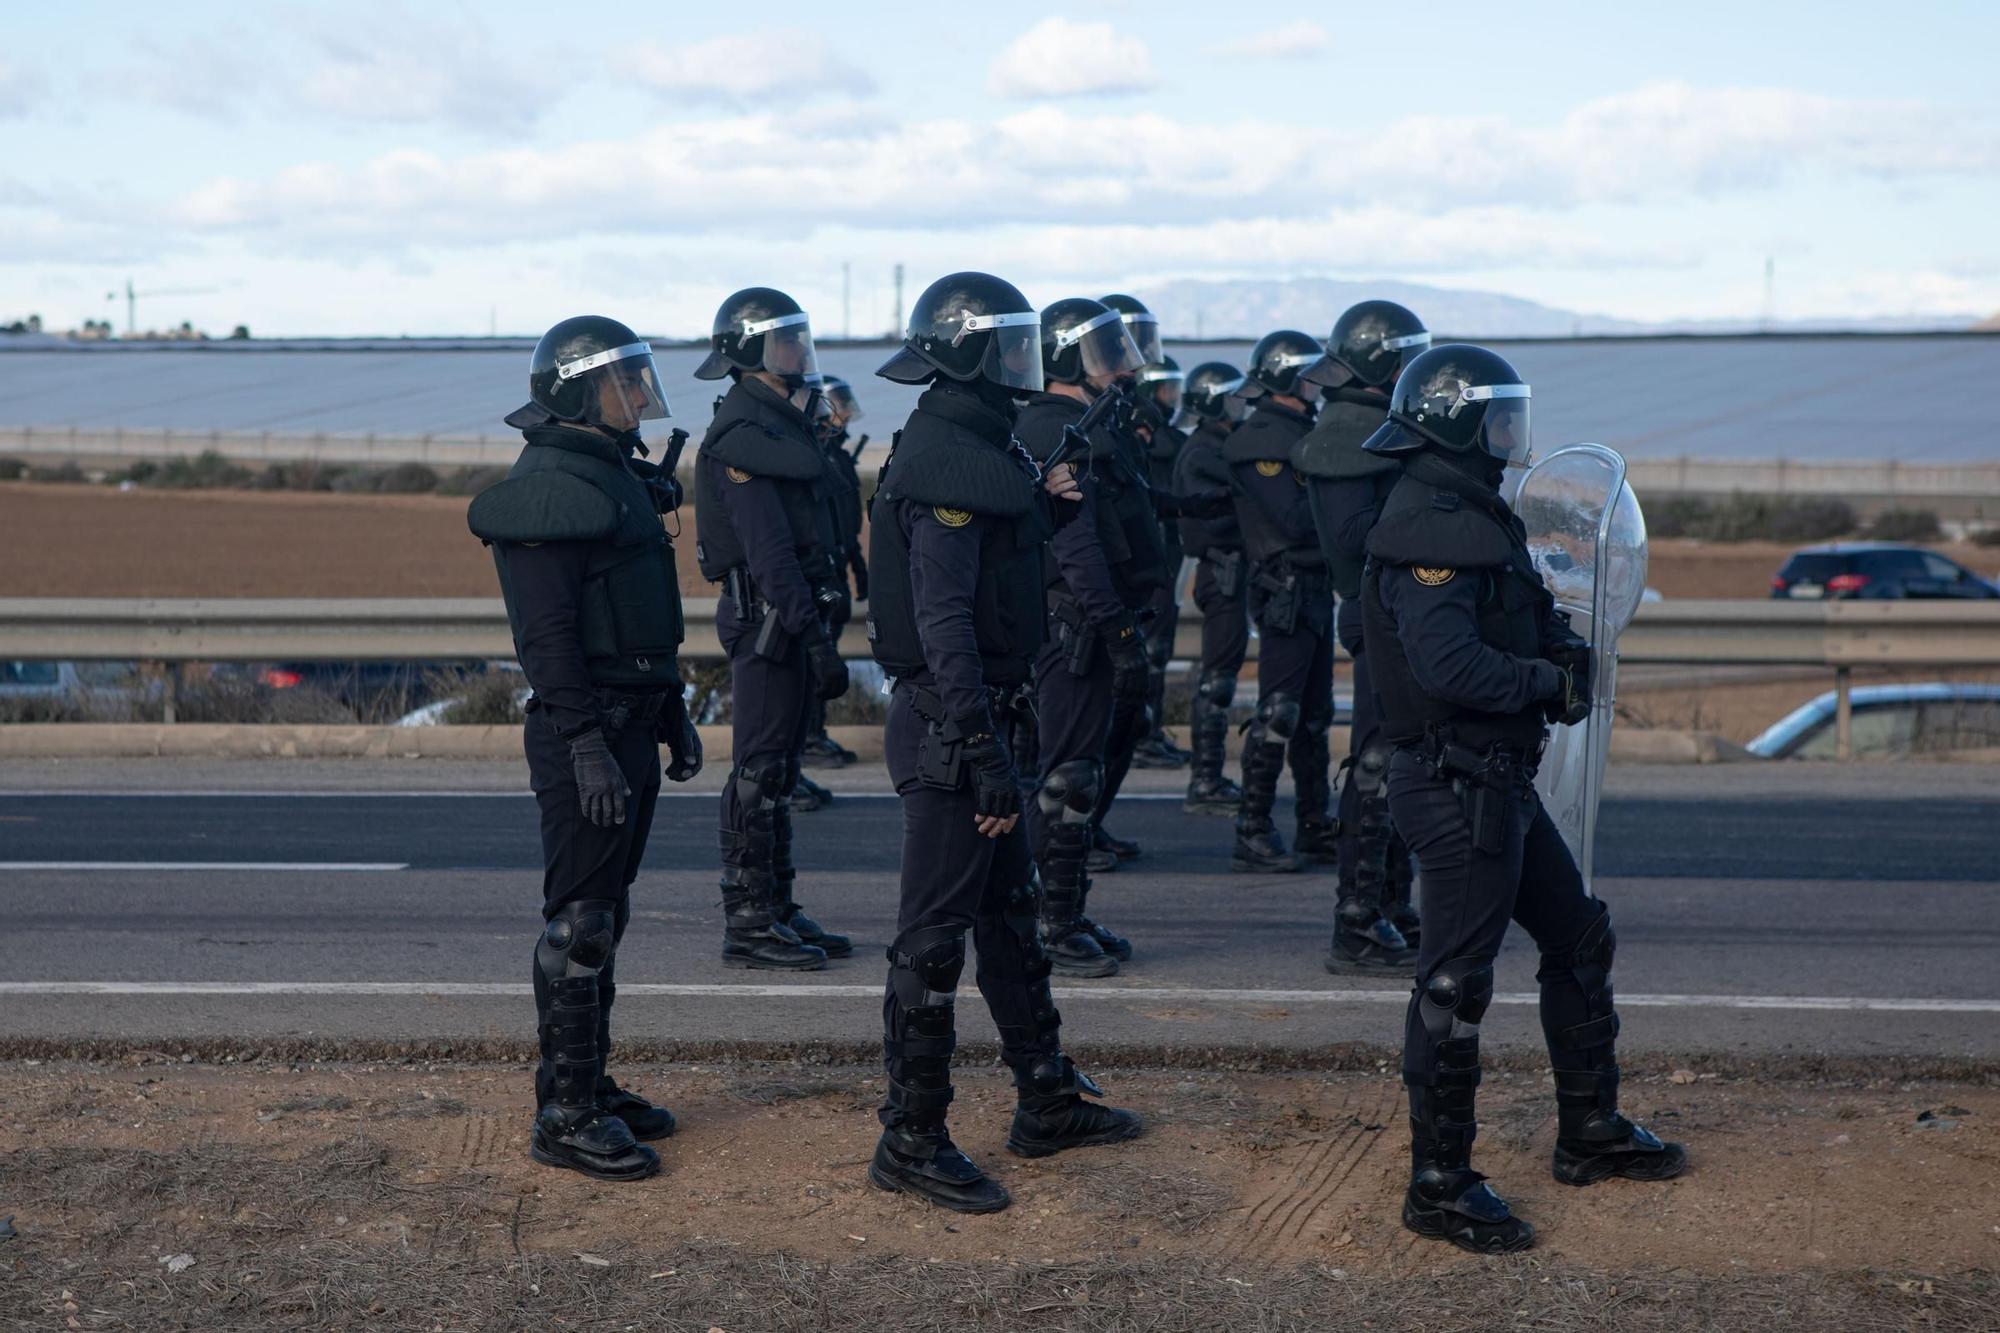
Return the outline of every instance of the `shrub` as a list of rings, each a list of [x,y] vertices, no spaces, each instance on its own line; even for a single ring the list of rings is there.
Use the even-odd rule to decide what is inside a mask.
[[[439,721],[451,725],[519,725],[524,719],[517,697],[526,682],[522,674],[504,670],[493,670],[469,676],[454,672],[436,672],[428,682],[433,692],[442,697],[456,697],[444,711]]]
[[[1644,507],[1646,524],[1649,535],[1662,538],[1676,538],[1692,536],[1712,512],[1709,502],[1699,497],[1674,495],[1649,502]]]
[[[207,450],[192,459],[178,458],[169,460],[152,475],[145,484],[165,489],[193,490],[198,489],[234,489],[248,485],[253,474],[246,468],[229,460],[217,450]]]
[[[374,488],[377,492],[385,494],[410,494],[431,493],[437,490],[439,478],[435,470],[421,463],[399,463],[379,473]]]
[[[1856,521],[1852,508],[1843,501],[1813,497],[1776,497],[1736,493],[1715,502],[1701,497],[1673,496],[1649,502],[1645,511],[1649,534],[1660,538],[1687,537],[1716,542],[1766,541],[1797,542],[1829,539],[1855,531]]]
[[[1870,539],[1886,541],[1934,541],[1941,538],[1942,532],[1937,514],[1928,510],[1890,510],[1877,515],[1863,530],[1863,535]]]
[[[334,490],[337,480],[351,470],[341,465],[324,463],[315,458],[293,462],[272,464],[255,480],[257,489],[308,492],[324,492]]]
[[[439,495],[471,497],[475,496],[507,476],[510,468],[503,466],[486,466],[482,467],[462,467],[440,477],[436,489]]]
[[[26,472],[26,479],[32,482],[73,484],[87,481],[86,475],[77,462],[66,460],[59,464],[51,466],[30,466]]]
[[[27,464],[21,460],[13,458],[0,458],[0,481],[20,480],[28,471]]]
[[[1980,530],[1969,535],[1972,542],[1982,547],[2000,547],[2000,527],[1993,527]]]

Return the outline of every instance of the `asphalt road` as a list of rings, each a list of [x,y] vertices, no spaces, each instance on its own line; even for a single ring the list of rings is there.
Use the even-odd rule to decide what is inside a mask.
[[[0,783],[0,1036],[466,1036],[526,1034],[526,972],[540,878],[531,804],[512,765],[167,764],[4,767]],[[2000,783],[1983,769],[1757,767],[1616,772],[1601,827],[1598,889],[1615,911],[1627,1049],[1993,1057],[2000,1049]],[[1112,821],[1148,855],[1098,884],[1093,912],[1135,939],[1139,955],[1117,979],[1063,986],[1070,1031],[1077,1038],[1135,1043],[1308,1045],[1394,1038],[1404,987],[1329,977],[1320,966],[1331,916],[1332,878],[1230,875],[1227,821],[1186,817],[1172,799],[1133,799]],[[798,817],[802,898],[822,920],[857,937],[855,957],[803,977],[729,971],[717,963],[712,792],[664,801],[621,962],[620,1029],[654,1038],[866,1038],[878,1021],[882,949],[892,930],[899,845],[898,811],[876,772],[840,774],[845,793],[832,809]],[[1500,961],[1501,1000],[1486,1027],[1495,1044],[1536,1043],[1532,945],[1516,931]],[[990,1033],[970,985],[962,1009],[968,1038]],[[1164,796],[1177,779],[1147,775],[1139,796]]]

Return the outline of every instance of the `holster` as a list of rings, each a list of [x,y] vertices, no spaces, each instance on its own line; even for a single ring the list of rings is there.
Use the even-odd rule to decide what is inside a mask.
[[[789,656],[795,639],[783,626],[777,615],[765,613],[752,648],[754,655],[772,661],[782,660]]]
[[[765,618],[768,609],[747,566],[740,565],[726,571],[720,581],[725,593],[732,601],[740,623],[751,624]]]
[[[934,692],[924,687],[905,682],[897,687],[909,692],[914,709],[926,724],[925,734],[919,743],[916,776],[921,785],[942,790],[957,790],[964,784],[967,766],[963,752],[964,736],[956,722],[946,716],[943,703]]]
[[[1251,575],[1252,585],[1264,594],[1258,617],[1259,628],[1277,634],[1292,634],[1298,627],[1302,606],[1300,581],[1296,572],[1286,567],[1274,568],[1259,564]]]
[[[1099,633],[1089,622],[1079,602],[1066,594],[1051,593],[1050,610],[1055,622],[1054,627],[1058,643],[1065,647],[1065,661],[1069,674],[1080,677],[1090,674],[1099,644]]]
[[[1204,557],[1212,568],[1217,589],[1223,596],[1232,599],[1241,597],[1244,591],[1243,578],[1245,570],[1245,557],[1243,551],[1213,549]]]
[[[1423,752],[1427,761],[1439,776],[1449,781],[1465,815],[1474,847],[1484,855],[1498,855],[1505,843],[1509,808],[1531,788],[1536,765],[1520,751],[1498,743],[1480,750],[1439,734]]]
[[[639,725],[650,729],[664,712],[669,696],[668,692],[628,693],[600,689],[594,692],[600,715],[600,727],[608,741],[629,726]]]

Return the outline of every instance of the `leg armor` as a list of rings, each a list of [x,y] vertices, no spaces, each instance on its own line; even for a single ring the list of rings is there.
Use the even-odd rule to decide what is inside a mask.
[[[890,1094],[881,1115],[884,1126],[906,1126],[919,1133],[940,1129],[952,1096],[950,1065],[955,1045],[955,997],[965,960],[964,927],[938,924],[904,933],[888,951],[890,966],[884,1009],[885,1058]]]
[[[1236,823],[1236,844],[1231,867],[1238,870],[1295,871],[1300,868],[1297,859],[1288,854],[1271,818],[1278,782],[1283,772],[1286,750],[1299,728],[1300,706],[1297,700],[1283,693],[1275,693],[1262,700],[1245,734],[1243,753],[1243,796]]]
[[[788,825],[789,810],[780,815],[781,806],[797,772],[784,757],[755,757],[740,764],[733,776],[740,827],[722,829],[720,839],[723,866],[722,889],[725,918],[724,963],[731,966],[799,970],[823,967],[827,955],[823,950],[805,945],[780,916],[779,831],[781,820]]]
[[[1358,813],[1358,830],[1348,844],[1350,874],[1340,884],[1335,935],[1327,963],[1328,970],[1338,973],[1403,972],[1415,962],[1415,949],[1386,914],[1381,901],[1386,886],[1384,872],[1390,833],[1386,789],[1387,749],[1371,746],[1349,761],[1342,800]]]
[[[774,915],[806,945],[819,948],[830,958],[844,958],[852,954],[850,937],[826,931],[795,902],[794,889],[797,873],[793,858],[793,818],[792,799],[784,798],[775,807],[775,835],[773,847],[773,864],[775,884]],[[791,771],[796,775],[797,765],[795,760]]]
[[[1329,814],[1330,790],[1328,723],[1322,719],[1302,720],[1287,747],[1287,758],[1295,786],[1297,821],[1297,851],[1307,863],[1328,864],[1336,860],[1339,825]]]
[[[1040,939],[1052,962],[1063,971],[1094,976],[1112,975],[1117,969],[1116,960],[1107,956],[1092,933],[1083,928],[1080,920],[1089,885],[1086,863],[1092,842],[1093,818],[1101,793],[1102,767],[1093,760],[1071,760],[1053,767],[1036,793],[1039,843],[1034,852],[1041,872]]]
[[[610,900],[577,900],[564,905],[548,920],[534,951],[534,976],[538,1000],[546,996],[538,1025],[541,1056],[537,1071],[538,1108],[530,1152],[538,1160],[608,1180],[640,1179],[659,1170],[658,1155],[639,1145],[624,1120],[604,1112],[597,1102],[597,1085],[601,1070],[599,1043],[601,1026],[600,977],[616,950],[620,904]]]

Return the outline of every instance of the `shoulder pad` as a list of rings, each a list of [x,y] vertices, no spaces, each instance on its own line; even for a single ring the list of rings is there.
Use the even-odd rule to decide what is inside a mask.
[[[984,444],[935,443],[913,450],[912,441],[900,444],[881,481],[883,498],[908,501],[935,508],[1003,517],[1017,517],[1027,513],[1035,503],[1036,486],[1023,467],[1010,455]]]
[[[1401,465],[1396,459],[1365,452],[1361,447],[1386,418],[1381,408],[1335,401],[1324,408],[1314,428],[1292,448],[1291,464],[1305,474],[1330,481],[1363,478],[1397,470]]]
[[[1479,506],[1464,503],[1459,496],[1404,475],[1394,486],[1368,539],[1368,553],[1385,564],[1440,569],[1483,568],[1503,565],[1512,555],[1512,535]]]
[[[777,432],[746,416],[725,422],[702,443],[701,450],[717,460],[750,475],[790,481],[817,481],[826,470],[826,458],[816,443]]]
[[[486,542],[529,542],[598,540],[610,537],[619,528],[620,506],[597,487],[569,473],[550,469],[507,478],[483,490],[468,507],[468,526],[473,534]]]
[[[1232,464],[1261,461],[1289,462],[1293,441],[1292,435],[1267,417],[1251,419],[1239,426],[1222,445],[1223,456]]]

